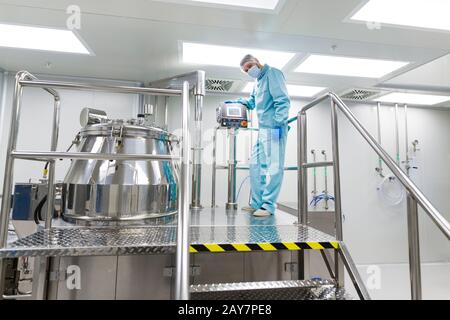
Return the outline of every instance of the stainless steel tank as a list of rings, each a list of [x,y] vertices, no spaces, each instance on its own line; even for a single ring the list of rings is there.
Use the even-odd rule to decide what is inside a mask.
[[[69,220],[103,222],[135,222],[147,219],[164,217],[175,214],[177,210],[177,173],[174,163],[170,161],[133,161],[73,160],[64,181],[65,189],[65,198],[64,219]],[[171,154],[173,144],[175,140],[174,136],[163,130],[155,127],[149,127],[143,124],[143,119],[138,119],[126,121],[120,120],[110,120],[93,117],[87,122],[85,110],[81,122],[86,124],[77,137],[77,148],[79,152],[86,152],[108,154],[144,154],[167,155]]]

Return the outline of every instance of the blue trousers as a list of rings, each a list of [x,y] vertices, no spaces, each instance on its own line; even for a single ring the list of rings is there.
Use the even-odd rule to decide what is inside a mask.
[[[252,193],[250,205],[255,209],[264,209],[273,214],[275,213],[277,200],[281,189],[284,174],[285,152],[287,137],[287,127],[285,128],[260,128],[257,141],[253,148],[250,166],[251,191]]]

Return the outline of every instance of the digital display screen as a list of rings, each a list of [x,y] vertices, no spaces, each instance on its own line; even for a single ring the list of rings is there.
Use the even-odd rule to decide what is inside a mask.
[[[230,117],[242,117],[242,113],[241,111],[242,109],[238,107],[228,107],[227,110],[227,116]]]

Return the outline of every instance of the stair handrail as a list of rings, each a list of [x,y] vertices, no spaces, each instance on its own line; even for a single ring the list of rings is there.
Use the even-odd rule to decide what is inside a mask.
[[[393,174],[410,193],[432,220],[450,241],[450,224],[416,185],[405,173],[395,161],[368,131],[350,110],[347,105],[343,102],[339,96],[332,92],[328,92],[328,93],[306,105],[301,110],[299,114],[305,113],[305,112],[330,97],[338,107],[372,148],[384,162],[392,172]]]
[[[302,171],[308,167],[306,151],[307,143],[306,139],[307,135],[306,124],[306,112],[327,99],[331,99],[332,124],[335,182],[335,192],[336,204],[335,208],[336,216],[336,235],[338,240],[342,240],[342,217],[340,193],[339,154],[338,143],[337,114],[336,109],[340,110],[387,166],[408,192],[408,201],[407,205],[408,215],[408,235],[411,283],[411,293],[413,299],[422,299],[420,267],[419,230],[418,223],[418,206],[419,204],[431,219],[446,237],[450,241],[450,224],[425,195],[407,175],[383,147],[377,141],[362,124],[350,110],[348,106],[344,103],[338,95],[331,91],[309,103],[301,109],[297,116],[298,126],[299,152],[298,150],[299,184],[299,188],[298,192],[299,200],[298,206],[299,219],[301,223],[308,223],[307,191],[299,189],[307,188],[307,175]]]

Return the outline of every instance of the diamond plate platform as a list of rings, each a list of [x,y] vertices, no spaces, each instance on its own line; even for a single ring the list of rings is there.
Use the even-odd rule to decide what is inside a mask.
[[[329,280],[318,281],[306,280],[293,280],[291,281],[255,282],[243,283],[210,284],[206,285],[194,285],[190,288],[192,300],[353,300],[353,297],[347,293],[343,288],[337,288],[334,282]]]
[[[31,235],[8,244],[8,248],[0,249],[0,257],[41,256],[88,256],[111,255],[136,255],[170,253],[175,252],[177,227],[174,223],[158,226],[126,226],[122,227],[90,226],[72,226],[56,221],[52,230],[41,230]],[[200,214],[196,212],[192,213],[191,224],[191,252],[256,251],[318,249],[331,248],[338,245],[335,239],[329,235],[310,227],[294,224],[295,220],[289,214],[281,212],[275,217],[268,219],[260,219],[254,218],[247,214],[228,214],[219,210],[205,210]]]
[[[149,227],[106,228],[102,227],[94,228],[90,227],[56,228],[49,230],[42,230],[29,236],[9,244],[8,248],[0,249],[0,257],[41,256],[78,256],[101,255],[125,255],[148,254],[170,253],[175,251],[176,241],[176,226],[153,226]],[[198,245],[210,244],[222,246],[246,244],[250,246],[254,244],[268,244],[297,243],[300,247],[301,243],[329,243],[335,241],[332,237],[311,227],[290,225],[291,226],[191,226],[191,245]]]

